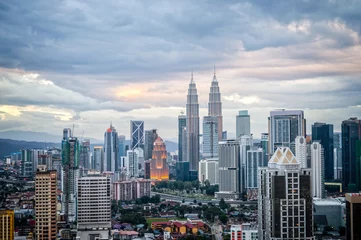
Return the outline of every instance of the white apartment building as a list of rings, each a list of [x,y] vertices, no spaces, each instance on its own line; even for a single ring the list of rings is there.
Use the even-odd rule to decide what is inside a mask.
[[[209,181],[211,185],[215,185],[219,183],[219,169],[218,158],[212,158],[208,159],[205,159],[200,161],[199,164],[199,173],[198,178],[199,176],[199,181],[203,183],[207,180]]]
[[[324,174],[325,169],[324,162],[324,150],[322,146],[319,142],[313,142],[311,146],[311,158],[312,180],[312,196],[315,198],[324,198],[325,196],[325,188],[324,184],[325,178]]]
[[[295,140],[295,156],[300,165],[301,168],[307,168],[307,147],[306,140],[304,136],[297,136]]]

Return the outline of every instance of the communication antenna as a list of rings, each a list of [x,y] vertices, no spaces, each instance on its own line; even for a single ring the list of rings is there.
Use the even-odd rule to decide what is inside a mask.
[[[71,136],[72,138],[74,135],[74,128],[75,124],[73,124],[73,126]]]

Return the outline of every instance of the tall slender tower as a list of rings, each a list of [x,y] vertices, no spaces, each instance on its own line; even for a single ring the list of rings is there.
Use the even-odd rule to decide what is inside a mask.
[[[223,123],[222,110],[221,95],[217,80],[215,71],[214,70],[214,75],[211,84],[209,96],[208,111],[208,116],[212,116],[217,117],[218,123],[218,141],[221,141],[222,139]]]
[[[115,128],[114,128],[111,123],[110,126],[104,134],[104,171],[118,172],[119,170],[119,161],[118,154],[119,150],[118,141],[119,141],[118,134]]]
[[[189,84],[186,107],[186,114],[187,118],[186,120],[187,150],[187,155],[186,159],[190,164],[190,171],[198,171],[199,155],[199,110],[198,97],[196,85],[193,79],[193,74],[192,72],[191,80]]]

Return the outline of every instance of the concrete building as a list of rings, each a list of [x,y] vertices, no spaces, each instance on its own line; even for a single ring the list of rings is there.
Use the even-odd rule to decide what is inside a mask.
[[[249,223],[244,223],[241,225],[232,225],[230,230],[231,240],[257,240],[258,238],[258,231],[256,227],[256,225]]]
[[[139,175],[139,162],[140,154],[143,152],[142,149],[136,148],[137,149],[129,150],[127,152],[126,164],[125,166],[127,169],[131,177],[138,177]]]
[[[104,134],[104,164],[103,171],[111,172],[115,172],[119,171],[119,159],[118,155],[119,151],[118,146],[119,148],[118,139],[118,134],[115,128],[114,128],[111,123],[110,126]]]
[[[247,196],[253,191],[251,190],[256,190],[258,187],[257,183],[258,167],[264,167],[263,156],[263,152],[262,148],[253,148],[247,151],[246,167],[245,174],[245,187],[247,191]]]
[[[313,213],[315,225],[319,228],[323,229],[324,226],[330,226],[334,228],[334,229],[338,229],[341,226],[345,226],[344,216],[345,210],[345,204],[340,201],[339,199],[333,198],[328,198],[326,199],[313,199]]]
[[[240,178],[239,183],[239,189],[242,198],[245,198],[247,193],[246,184],[246,171],[247,155],[247,151],[253,148],[253,139],[252,135],[241,135],[238,140],[239,140],[240,148],[240,161],[239,174]]]
[[[214,116],[205,116],[203,119],[203,152],[202,154],[204,158],[213,158],[218,157],[218,143],[219,139],[218,128],[218,122],[219,118]]]
[[[232,225],[230,230],[231,240],[242,240],[242,225]]]
[[[250,119],[250,115],[248,114],[248,110],[241,110],[236,117],[236,137],[238,138],[243,135],[249,135],[251,134]]]
[[[334,179],[337,180],[341,180],[342,178],[342,137],[341,133],[334,133],[333,135],[334,149],[333,154],[334,152]]]
[[[217,80],[215,71],[214,70],[214,75],[212,80],[209,94],[208,111],[208,116],[215,117],[214,122],[217,122],[217,129],[215,132],[218,136],[217,143],[222,140],[223,124],[222,108],[221,97],[220,89]]]
[[[214,185],[219,184],[219,173],[218,158],[211,158],[207,159],[204,159],[199,162],[199,178],[198,180],[202,183],[203,183],[207,180],[209,181],[210,185]]]
[[[199,159],[200,161],[199,152],[200,145],[199,142],[199,107],[197,90],[196,85],[193,78],[193,73],[191,79],[188,90],[186,108],[186,117],[187,115],[186,124],[186,139],[187,143],[186,150],[186,159],[189,163],[189,170],[195,172],[190,175],[197,175],[198,173]],[[183,156],[184,158],[184,153]]]
[[[104,154],[103,147],[101,146],[94,146],[93,153],[92,169],[102,172],[104,171]]]
[[[240,196],[240,145],[238,140],[228,140],[219,142],[219,192],[216,193],[216,198],[219,199],[223,198],[226,199],[238,199]]]
[[[319,142],[313,142],[311,146],[311,158],[312,180],[312,196],[315,198],[324,198],[325,196],[325,180],[324,171],[325,173],[324,166],[324,150],[322,146]]]
[[[152,157],[153,146],[156,139],[158,138],[157,129],[153,129],[151,130],[147,130],[145,131],[144,144],[144,159],[147,160],[151,159]]]
[[[359,193],[349,193],[345,195],[346,201],[346,239],[349,240],[361,239],[361,194]]]
[[[144,121],[137,121],[131,120],[130,123],[130,144],[130,148],[128,149],[132,150],[136,148],[144,148]]]
[[[261,147],[263,150],[264,157],[263,158],[264,162],[264,166],[267,166],[269,158],[268,152],[269,138],[268,133],[261,133]]]
[[[295,140],[295,156],[297,160],[300,164],[301,168],[307,168],[307,145],[306,140],[304,136],[297,136]]]
[[[288,239],[303,240],[314,239],[313,227],[311,186],[311,169],[300,168],[300,165],[290,149],[286,147],[277,149],[268,163],[268,167],[259,168],[258,181],[258,238],[263,240],[268,239]]]
[[[7,239],[11,240],[14,239],[14,210],[0,210],[0,239],[8,240]]]
[[[185,116],[183,111],[182,110],[181,115],[178,116],[178,161],[183,161],[183,129],[186,128],[186,114]]]
[[[38,170],[35,177],[35,214],[36,220],[35,231],[36,239],[43,240],[55,240],[57,236],[57,172],[54,170],[47,170],[46,165],[39,165]]]
[[[169,168],[167,162],[167,155],[166,146],[162,138],[158,137],[154,143],[153,151],[152,155],[152,159],[150,163],[150,179],[155,180],[169,180]]]
[[[85,240],[102,239],[109,239],[109,233],[111,226],[111,181],[109,177],[103,176],[98,172],[88,172],[89,175],[79,178],[78,185],[78,205],[77,234],[77,239]]]
[[[118,138],[118,157],[121,157],[126,155],[125,146],[126,136],[122,135],[119,135]]]
[[[272,155],[278,147],[290,147],[292,152],[295,152],[295,140],[297,136],[306,136],[306,121],[304,118],[304,112],[301,110],[282,110],[270,111],[269,124],[269,154]]]
[[[142,179],[132,179],[128,181],[116,182],[113,183],[113,187],[114,191],[113,199],[119,201],[119,200],[128,201],[134,200],[141,197],[146,196],[150,197],[151,191],[151,182],[150,180]]]
[[[177,162],[176,165],[176,180],[179,181],[189,181],[189,162],[184,162],[185,161],[181,162]]]

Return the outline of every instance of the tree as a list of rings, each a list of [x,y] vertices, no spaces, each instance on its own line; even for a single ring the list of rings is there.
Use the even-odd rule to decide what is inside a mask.
[[[195,198],[193,202],[196,204],[197,202],[197,200]]]
[[[223,214],[219,216],[219,220],[224,224],[226,224],[228,221],[228,217],[224,214]]]
[[[219,207],[223,210],[229,207],[228,206],[228,205],[222,197],[219,203]]]
[[[222,215],[223,214],[221,210],[217,207],[213,206],[211,206],[204,210],[203,216],[208,220],[208,221],[213,222],[215,217],[218,216]]]
[[[122,224],[123,223],[129,223],[133,225],[142,224],[146,224],[146,220],[143,215],[139,213],[134,213],[136,214],[126,214],[122,215],[120,220]]]

